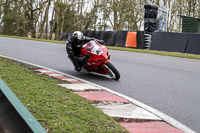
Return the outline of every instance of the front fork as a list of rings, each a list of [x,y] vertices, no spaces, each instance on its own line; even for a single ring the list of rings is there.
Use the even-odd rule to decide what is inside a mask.
[[[105,65],[111,61],[108,59],[106,60],[105,61],[103,65],[102,64],[102,68],[107,76],[108,74],[109,76],[109,69],[107,65]]]

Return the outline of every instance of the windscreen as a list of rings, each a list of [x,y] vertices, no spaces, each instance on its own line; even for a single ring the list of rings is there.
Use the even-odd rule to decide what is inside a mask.
[[[103,52],[102,48],[98,45],[96,41],[91,41],[87,44],[86,49],[87,50],[94,54],[101,55]]]

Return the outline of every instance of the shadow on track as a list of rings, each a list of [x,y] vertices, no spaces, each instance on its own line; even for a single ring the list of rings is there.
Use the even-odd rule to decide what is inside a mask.
[[[72,75],[76,77],[81,78],[87,80],[100,81],[98,80],[108,82],[106,81],[110,82],[112,81],[116,82],[116,81],[112,79],[112,78],[107,75],[102,75],[97,73],[82,71],[83,72],[68,71],[64,71],[64,73]]]

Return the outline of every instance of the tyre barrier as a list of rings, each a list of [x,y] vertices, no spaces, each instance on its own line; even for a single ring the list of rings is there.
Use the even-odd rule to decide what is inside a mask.
[[[144,18],[151,18],[156,19],[158,14],[158,7],[153,5],[144,5],[145,13],[144,14]]]
[[[157,6],[149,5],[144,5],[145,10],[144,15],[144,19],[145,17],[144,22],[144,28],[145,34],[153,33],[157,30],[158,26],[157,27],[158,23],[157,25],[157,19],[156,19],[158,15],[158,8]]]
[[[133,32],[123,31],[92,31],[88,30],[83,32],[84,36],[90,37],[91,38],[95,38],[100,40],[104,40],[105,44],[109,46],[124,47],[130,47],[143,49],[147,48],[145,47],[144,38],[144,31]],[[61,41],[65,41],[69,38],[71,37],[72,33],[61,33],[60,38]]]
[[[157,30],[157,20],[155,19],[149,18],[145,18],[144,28],[145,32],[153,33],[154,32]]]
[[[145,37],[144,41],[145,39],[145,45],[148,50],[150,47],[152,36],[151,34],[144,34],[144,39]]]
[[[177,52],[193,54],[200,54],[200,34],[188,34],[182,33],[164,32],[156,32],[153,36],[150,48],[150,50],[166,51],[171,52]]]
[[[0,79],[0,133],[34,133],[46,133],[46,132],[42,126],[40,124],[25,107],[20,101],[7,86],[3,81],[3,80]]]

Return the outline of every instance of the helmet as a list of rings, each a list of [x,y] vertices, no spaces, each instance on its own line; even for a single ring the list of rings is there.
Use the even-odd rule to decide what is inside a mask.
[[[75,31],[72,36],[76,46],[79,47],[80,47],[84,39],[83,33],[79,31]]]

